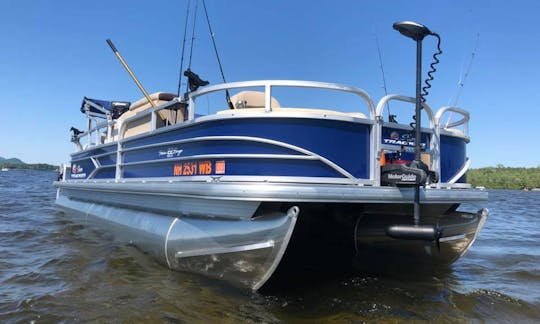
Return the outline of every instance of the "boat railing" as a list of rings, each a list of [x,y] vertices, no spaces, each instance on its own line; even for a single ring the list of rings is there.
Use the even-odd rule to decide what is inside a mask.
[[[431,160],[431,164],[430,169],[434,171],[440,175],[441,169],[440,144],[441,130],[451,135],[456,135],[468,139],[469,135],[469,127],[468,125],[470,116],[468,112],[460,108],[452,106],[446,106],[442,107],[434,114],[430,106],[424,102],[421,107],[426,112],[430,135],[430,144],[429,149]],[[382,139],[381,140],[383,126],[392,126],[391,122],[384,122],[383,117],[383,112],[386,105],[391,101],[398,101],[416,104],[416,98],[401,95],[391,94],[383,97],[376,106],[377,136],[375,150],[378,158],[383,154]],[[470,165],[470,160],[467,158],[460,170],[447,182],[443,183],[440,178],[436,186],[442,187],[460,186],[456,183],[466,172]],[[455,113],[462,117],[456,121],[447,123],[443,126],[442,119],[448,113]],[[380,183],[380,169],[375,167],[375,182]],[[462,125],[462,129],[458,128]]]
[[[161,105],[140,112],[123,120],[118,127],[118,140],[119,142],[125,138],[125,134],[128,127],[130,123],[147,118],[150,114],[150,127],[149,131],[155,131],[158,127],[158,121],[160,118],[157,114],[162,110],[172,109],[170,108],[177,105],[181,102],[179,98],[174,98],[174,99]]]
[[[235,82],[210,86],[189,94],[189,120],[195,119],[196,103],[196,98],[215,92],[220,91],[243,88],[264,87],[265,103],[264,108],[266,112],[272,111],[272,92],[273,88],[278,87],[315,88],[320,89],[340,91],[352,93],[358,96],[364,101],[368,108],[369,112],[369,116],[371,120],[375,120],[375,107],[373,102],[369,95],[363,89],[338,84],[312,81],[290,80],[260,80],[256,81]]]
[[[445,106],[440,108],[434,116],[435,129],[434,145],[434,149],[433,164],[439,171],[441,162],[440,157],[440,143],[441,129],[452,134],[456,134],[468,138],[469,136],[469,121],[470,117],[469,112],[460,108],[453,106]],[[466,158],[465,162],[458,172],[449,180],[444,183],[439,180],[436,187],[448,187],[455,186],[457,182],[468,170],[471,164],[470,159]],[[451,117],[450,115],[448,121],[444,126],[442,123],[442,119],[446,113],[457,114],[462,117],[455,122],[450,122]],[[462,125],[462,129],[458,128]]]
[[[74,142],[77,147],[79,151],[81,151],[100,144],[104,143],[106,138],[105,136],[109,137],[116,122],[115,120],[111,120],[97,121],[98,118],[88,117],[87,125],[87,129],[83,132],[76,135],[74,134],[72,138],[72,142]],[[81,139],[86,138],[86,143],[82,145],[81,140]],[[94,126],[91,125],[94,124]],[[106,131],[103,130],[106,129]]]
[[[470,115],[467,111],[457,107],[453,106],[444,106],[439,109],[436,114],[434,118],[434,122],[438,129],[442,129],[451,131],[452,130],[458,130],[458,126],[463,126],[462,134],[467,137],[469,136],[469,123]],[[446,125],[442,125],[442,118],[448,111],[451,114],[456,113],[462,117],[458,120],[453,122],[447,121]]]
[[[78,149],[80,151],[90,147],[112,141],[112,134],[117,122],[113,119],[111,111],[106,109],[85,97],[83,98],[84,105],[84,111],[83,111],[87,118],[87,126],[85,131],[81,133],[74,133],[72,137],[72,142],[74,142]],[[82,145],[80,140],[86,137],[87,141],[86,144]],[[91,110],[90,107],[94,109],[94,111]],[[102,130],[106,127],[106,131]]]
[[[148,127],[147,131],[152,131],[158,128],[171,125],[168,119],[166,124],[162,117],[158,116],[160,110],[166,110],[177,109],[178,105],[182,105],[179,98],[174,99],[154,108],[143,110],[127,118],[121,117],[117,119],[108,118],[100,121],[101,116],[96,116],[91,113],[87,114],[87,129],[83,132],[73,136],[72,141],[77,145],[78,152],[97,145],[104,144],[113,143],[119,140],[126,138],[125,134],[127,129],[135,122],[146,119],[150,116],[148,123],[143,123]],[[80,140],[87,137],[87,143],[83,145]],[[141,133],[146,132],[145,128]]]
[[[381,98],[376,107],[376,118],[383,120],[382,119],[383,111],[388,102],[392,100],[396,101],[400,101],[410,103],[415,103],[416,101],[415,97],[411,97],[400,95],[395,94],[391,94],[385,96]],[[435,122],[433,111],[428,104],[424,102],[422,105],[423,109],[428,114],[429,127],[433,129]]]
[[[118,131],[117,150],[116,168],[115,179],[118,180],[122,178],[122,169],[124,164],[123,161],[124,146],[123,144],[127,127],[130,123],[147,118],[150,114],[150,132],[155,131],[158,127],[159,111],[163,110],[168,109],[179,104],[180,102],[179,98],[176,98],[168,102],[158,106],[138,113],[132,116],[125,119],[120,123]]]
[[[314,88],[341,91],[352,93],[360,97],[367,106],[372,130],[370,134],[370,167],[369,178],[361,182],[357,182],[365,185],[380,186],[380,175],[379,160],[383,153],[382,135],[383,127],[390,127],[397,124],[383,121],[383,108],[391,101],[399,101],[409,103],[416,103],[415,98],[406,96],[393,94],[383,97],[376,106],[366,92],[361,89],[337,84],[311,81],[279,80],[261,80],[257,81],[236,82],[205,87],[188,95],[188,121],[195,119],[196,99],[209,93],[234,89],[260,87],[264,87],[265,104],[264,111],[272,112],[272,88],[277,87],[293,87]],[[117,139],[116,179],[122,179],[123,160],[125,135],[127,129],[131,123],[150,117],[150,133],[158,128],[159,111],[169,109],[178,104],[185,104],[182,99],[176,98],[171,101],[156,107],[138,113],[121,121],[114,120],[95,122],[95,126],[91,127],[92,122],[89,118],[88,130],[75,137],[79,139],[88,136],[88,143],[83,147],[75,141],[80,151],[97,144],[105,144]],[[430,169],[440,174],[441,169],[440,158],[440,142],[441,130],[447,134],[468,137],[468,131],[469,113],[462,109],[451,106],[442,107],[435,115],[428,103],[423,103],[423,109],[427,115],[427,121],[429,125],[430,141],[429,151],[431,159]],[[436,187],[452,187],[468,169],[470,163],[468,159],[461,170],[447,183],[438,182]],[[442,126],[442,118],[447,113],[456,113],[462,117],[457,121]],[[117,131],[117,134],[112,135],[112,130]],[[102,132],[104,128],[108,128],[106,132]],[[461,125],[463,130],[459,129]]]
[[[351,93],[360,97],[368,108],[369,120],[375,120],[376,112],[373,101],[367,92],[362,89],[339,84],[314,81],[290,80],[259,80],[255,81],[247,81],[222,84],[206,87],[196,92],[190,93],[188,105],[190,107],[188,120],[195,119],[196,103],[196,98],[215,92],[234,89],[260,87],[264,87],[264,112],[270,112],[273,110],[272,103],[272,90],[277,87],[300,88],[310,88],[326,90],[331,90]],[[376,179],[377,172],[375,151],[370,150],[370,177],[367,182],[372,185],[378,185],[379,183]],[[377,132],[370,132],[370,138],[371,148],[376,145]]]
[[[370,120],[374,120],[376,115],[374,103],[367,93],[361,89],[337,84],[311,81],[281,80],[263,80],[259,81],[250,81],[229,83],[206,87],[198,91],[189,94],[188,103],[188,120],[192,120],[195,118],[196,104],[196,98],[214,92],[240,88],[265,87],[265,111],[272,111],[271,103],[272,93],[272,87],[294,87],[315,88],[349,92],[358,95],[365,103],[369,112]],[[124,120],[119,127],[118,138],[120,140],[124,139],[124,135],[128,124],[151,115],[150,132],[157,128],[158,111],[168,109],[180,102],[180,98],[176,98],[165,104],[138,113]]]
[[[376,119],[377,123],[376,138],[374,149],[378,158],[380,159],[383,153],[382,140],[382,128],[386,125],[391,125],[394,123],[387,122],[389,123],[384,122],[383,115],[384,107],[391,101],[399,101],[409,103],[416,103],[416,98],[412,97],[394,94],[389,94],[380,99],[376,107]],[[434,172],[440,173],[440,164],[434,163],[435,159],[439,160],[439,152],[433,144],[438,141],[437,136],[435,131],[431,131],[429,152],[431,152],[432,165],[430,167]],[[435,120],[433,111],[429,105],[425,102],[421,104],[423,109],[426,112],[428,119],[427,118],[430,130],[433,130],[435,126]],[[374,173],[375,171],[374,178],[376,183],[380,183],[380,168],[375,168]]]
[[[272,111],[271,100],[273,87],[293,87],[314,88],[341,91],[352,93],[360,97],[365,103],[369,112],[370,120],[374,120],[375,112],[375,107],[372,100],[364,90],[352,87],[330,83],[307,81],[283,80],[265,80],[263,81],[256,81],[236,82],[206,87],[196,92],[190,93],[188,101],[188,120],[192,120],[195,118],[196,104],[196,98],[215,92],[233,89],[259,87],[264,87],[265,91],[265,111],[269,112]],[[173,101],[165,104],[139,113],[126,119],[119,125],[118,140],[116,178],[117,180],[122,178],[123,154],[125,150],[123,146],[126,130],[130,123],[146,118],[151,114],[151,119],[150,123],[151,127],[150,131],[156,130],[157,126],[158,111],[168,108],[178,103],[179,99],[174,99]],[[337,169],[338,172],[343,174],[343,170],[334,164],[327,161],[322,161]],[[372,174],[368,183],[372,184],[373,175]],[[356,179],[352,178],[350,181],[357,183]],[[353,177],[348,174],[345,174],[348,178]],[[374,161],[371,170],[375,166]],[[371,160],[375,160],[373,155]],[[371,132],[373,137],[376,135]]]

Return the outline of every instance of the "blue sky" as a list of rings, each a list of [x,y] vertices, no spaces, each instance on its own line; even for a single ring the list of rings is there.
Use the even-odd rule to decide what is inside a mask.
[[[534,1],[306,1],[279,0],[269,1],[238,0],[232,1],[206,0],[211,21],[227,80],[294,79],[342,83],[365,89],[375,101],[384,95],[375,38],[376,34],[381,48],[388,92],[414,96],[414,76],[415,44],[392,29],[392,23],[402,20],[413,20],[423,23],[441,35],[443,54],[427,101],[435,108],[448,104],[458,91],[458,81],[465,71],[479,35],[475,58],[457,104],[471,112],[469,156],[475,167],[497,165],[533,167],[540,165],[540,152],[535,141],[539,130],[540,82],[540,32],[537,25],[540,2]],[[74,147],[69,141],[70,126],[84,128],[84,117],[78,110],[83,96],[105,99],[135,101],[142,96],[104,41],[111,38],[149,92],[161,91],[176,92],[187,0],[69,1],[4,0],[0,2],[2,46],[0,53],[0,90],[3,94],[0,104],[0,157],[17,157],[28,163],[42,162],[56,164],[67,162]],[[200,4],[191,68],[214,85],[221,79]],[[426,66],[435,47],[435,39],[426,39],[423,44]]]

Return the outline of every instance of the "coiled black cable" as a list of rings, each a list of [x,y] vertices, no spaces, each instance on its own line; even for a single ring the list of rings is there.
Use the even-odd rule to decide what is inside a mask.
[[[430,65],[430,69],[427,74],[428,76],[424,83],[426,84],[422,89],[421,98],[421,102],[423,103],[427,102],[425,97],[429,94],[428,89],[431,88],[431,83],[434,79],[433,75],[436,71],[435,65],[437,65],[440,61],[437,57],[442,54],[442,50],[440,46],[441,42],[440,36],[436,33],[431,32],[430,35],[437,37],[437,52],[433,56],[433,61]],[[410,132],[409,137],[407,140],[407,144],[411,144],[411,138],[414,138],[414,131],[416,127],[416,115],[412,115],[413,121],[409,124],[412,129],[411,134]],[[424,107],[420,107],[421,110]]]
[[[436,37],[437,37],[438,42],[437,43],[437,49],[438,51],[434,54],[433,55],[433,61],[430,65],[431,70],[427,72],[428,76],[426,80],[425,81],[425,85],[422,89],[421,98],[422,103],[426,102],[426,98],[425,97],[429,94],[428,89],[431,88],[431,81],[434,80],[433,72],[434,74],[436,71],[435,65],[436,65],[440,62],[438,58],[438,56],[442,54],[443,53],[440,46],[441,42],[441,40],[440,36],[436,33],[432,33],[430,34]]]
[[[414,131],[416,127],[416,115],[413,115],[412,118],[413,120],[414,121],[409,124],[412,129],[412,130],[410,134],[410,138],[414,138]]]

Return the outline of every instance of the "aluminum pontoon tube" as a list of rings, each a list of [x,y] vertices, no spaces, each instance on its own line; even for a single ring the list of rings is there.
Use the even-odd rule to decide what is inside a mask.
[[[355,229],[356,250],[360,259],[373,268],[389,268],[396,266],[422,267],[427,264],[441,266],[449,265],[460,257],[470,248],[489,215],[489,211],[484,208],[474,213],[470,212],[455,211],[442,214],[434,213],[430,215],[421,215],[424,223],[417,227],[413,225],[387,225],[397,223],[398,219],[405,217],[397,214],[367,214],[358,219]],[[433,239],[433,235],[438,230],[442,233],[440,237]],[[388,229],[392,229],[391,234]]]
[[[174,217],[142,210],[137,210],[73,199],[60,195],[56,202],[57,206],[78,221],[105,230],[114,235],[116,240],[133,245],[149,254],[172,269],[194,273],[226,281],[236,286],[257,290],[268,280],[281,260],[292,234],[299,211],[297,206],[290,207],[286,212],[268,212],[249,219],[233,219],[201,217]]]

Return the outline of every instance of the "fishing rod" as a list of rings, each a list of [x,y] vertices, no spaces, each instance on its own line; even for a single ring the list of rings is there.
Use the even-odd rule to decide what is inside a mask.
[[[113,43],[110,39],[105,40],[109,46],[128,73],[144,96],[152,107],[156,107],[154,103],[151,99],[149,95],[137,78],[130,68],[117,49]]]
[[[469,75],[473,62],[475,58],[479,43],[479,38],[480,34],[478,32],[476,35],[476,40],[475,45],[471,53],[467,67],[464,74],[462,73],[458,82],[458,87],[455,95],[452,102],[452,97],[449,101],[449,105],[453,106],[457,106],[459,100],[466,81]],[[452,112],[450,112],[445,126],[447,128],[450,123],[452,115]]]
[[[181,88],[181,83],[183,67],[185,52],[185,46],[187,33],[187,29],[189,17],[189,15],[191,0],[187,0],[187,8],[185,22],[183,39],[182,46],[181,54],[180,69],[178,84],[177,96],[180,96]]]
[[[223,82],[224,83],[226,83],[225,75],[224,74],[222,65],[215,41],[215,35],[212,30],[205,2],[205,0],[202,0],[208,27],[209,31],[211,37],[214,50],[218,63]],[[231,101],[230,96],[228,89],[225,90],[226,95],[226,99],[229,107],[230,109],[234,109],[234,107]]]
[[[196,23],[198,10],[198,0],[195,0],[195,6],[193,16],[192,32],[189,56],[188,67],[185,72],[183,69],[183,64],[185,52],[185,46],[188,21],[189,20],[190,0],[188,0],[188,6],[186,12],[186,20],[185,24],[180,66],[180,73],[178,87],[178,96],[180,96],[181,84],[181,75],[187,76],[188,80],[185,93],[188,93],[188,88],[192,92],[197,90],[200,86],[204,86],[209,84],[209,82],[201,79],[198,75],[191,70],[193,51],[195,40]],[[202,0],[202,2],[206,19],[214,50],[217,60],[223,82],[226,83],[225,74],[224,76],[223,68],[217,47],[214,34],[211,25],[205,1]],[[225,90],[226,96],[226,100],[230,109],[235,109],[231,101],[228,89]]]
[[[195,75],[191,70],[191,64],[193,56],[193,47],[195,43],[195,30],[197,19],[197,10],[199,6],[199,1],[195,0],[195,9],[193,13],[193,26],[191,29],[191,42],[189,50],[189,56],[188,67],[186,71],[184,71],[184,76],[188,77],[188,81],[186,85],[186,89],[185,93],[189,92],[188,91],[188,87],[191,88],[190,85],[190,76]],[[182,73],[182,70],[180,70],[180,73]]]
[[[194,13],[192,33],[190,50],[189,61],[187,70],[182,74],[188,78],[188,80],[185,93],[187,93],[187,87],[192,92],[196,91],[200,86],[205,86],[209,84],[209,82],[201,79],[197,74],[191,71],[192,57],[194,45],[196,24],[198,7],[198,0],[195,0],[195,8]]]
[[[193,19],[192,34],[190,48],[189,60],[188,65],[188,70],[192,69],[191,68],[192,60],[193,46],[194,48],[195,32],[196,22],[197,18],[198,0],[195,0],[194,18]],[[186,91],[187,93],[187,89],[186,87]]]
[[[382,77],[383,85],[385,96],[388,95],[387,87],[386,82],[385,75],[382,58],[381,51],[378,38],[376,33],[374,34],[377,47],[378,55]],[[389,101],[386,101],[386,105],[387,109],[389,122],[396,122],[396,121],[395,117],[397,116],[391,114],[389,105]]]

